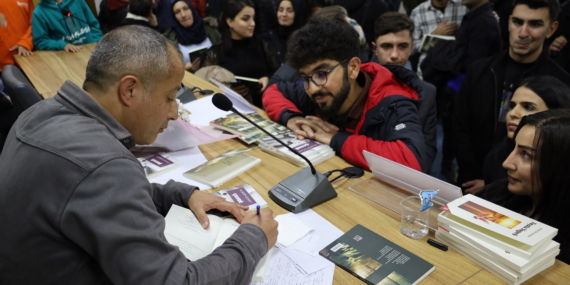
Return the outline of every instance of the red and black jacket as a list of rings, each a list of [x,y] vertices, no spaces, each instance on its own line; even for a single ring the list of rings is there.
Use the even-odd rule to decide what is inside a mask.
[[[381,66],[375,63],[366,63],[361,65],[361,71],[366,72],[372,80],[362,115],[355,129],[337,133],[331,140],[330,145],[336,152],[352,164],[368,169],[368,166],[362,154],[363,149],[420,171],[427,166],[424,138],[421,126],[418,121],[417,108],[421,99],[416,91],[423,92],[420,80],[413,72],[398,66]],[[271,119],[285,126],[290,118],[296,116],[318,115],[315,104],[306,93],[303,87],[299,84],[287,82],[280,82],[267,88],[263,96],[263,104],[266,112]]]

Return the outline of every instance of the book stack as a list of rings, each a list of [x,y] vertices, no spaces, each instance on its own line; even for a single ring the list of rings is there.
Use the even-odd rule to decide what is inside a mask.
[[[209,124],[217,128],[239,136],[240,139],[249,144],[258,143],[260,148],[264,151],[296,165],[302,167],[308,166],[305,160],[296,155],[288,149],[256,127],[248,122],[237,114],[231,114],[224,117],[214,120]],[[329,146],[314,140],[307,139],[303,140],[297,139],[297,135],[286,127],[265,118],[255,113],[245,115],[251,120],[278,138],[286,144],[304,156],[315,165],[335,155],[334,150]]]
[[[438,217],[438,229],[435,237],[447,244],[460,253],[509,284],[519,284],[525,281],[554,264],[556,256],[560,253],[559,244],[551,239],[557,234],[558,230],[545,224],[472,195],[467,195],[451,202],[441,208],[443,210]]]

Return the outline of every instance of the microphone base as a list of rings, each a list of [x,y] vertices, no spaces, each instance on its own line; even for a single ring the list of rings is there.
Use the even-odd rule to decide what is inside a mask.
[[[287,178],[269,190],[269,197],[278,204],[284,208],[294,213],[299,213],[328,200],[337,197],[337,193],[332,186],[327,177],[317,171],[315,175],[312,174],[311,169],[307,167]]]

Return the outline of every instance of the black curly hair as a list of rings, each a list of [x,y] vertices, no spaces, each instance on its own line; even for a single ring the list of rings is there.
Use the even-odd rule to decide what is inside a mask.
[[[358,57],[360,45],[359,36],[357,32],[347,23],[343,23],[330,18],[326,20],[311,21],[302,28],[296,31],[291,37],[288,44],[288,59],[291,67],[298,69],[324,59],[335,60],[340,62],[348,58]],[[345,68],[348,61],[344,64]]]

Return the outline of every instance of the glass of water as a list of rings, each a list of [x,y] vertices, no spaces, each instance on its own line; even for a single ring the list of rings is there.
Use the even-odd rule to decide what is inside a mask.
[[[428,233],[429,219],[429,214],[430,208],[420,212],[421,206],[421,200],[419,196],[410,196],[410,197],[403,199],[400,203],[402,207],[402,212],[401,233],[411,238],[416,239],[422,238],[424,236]]]

